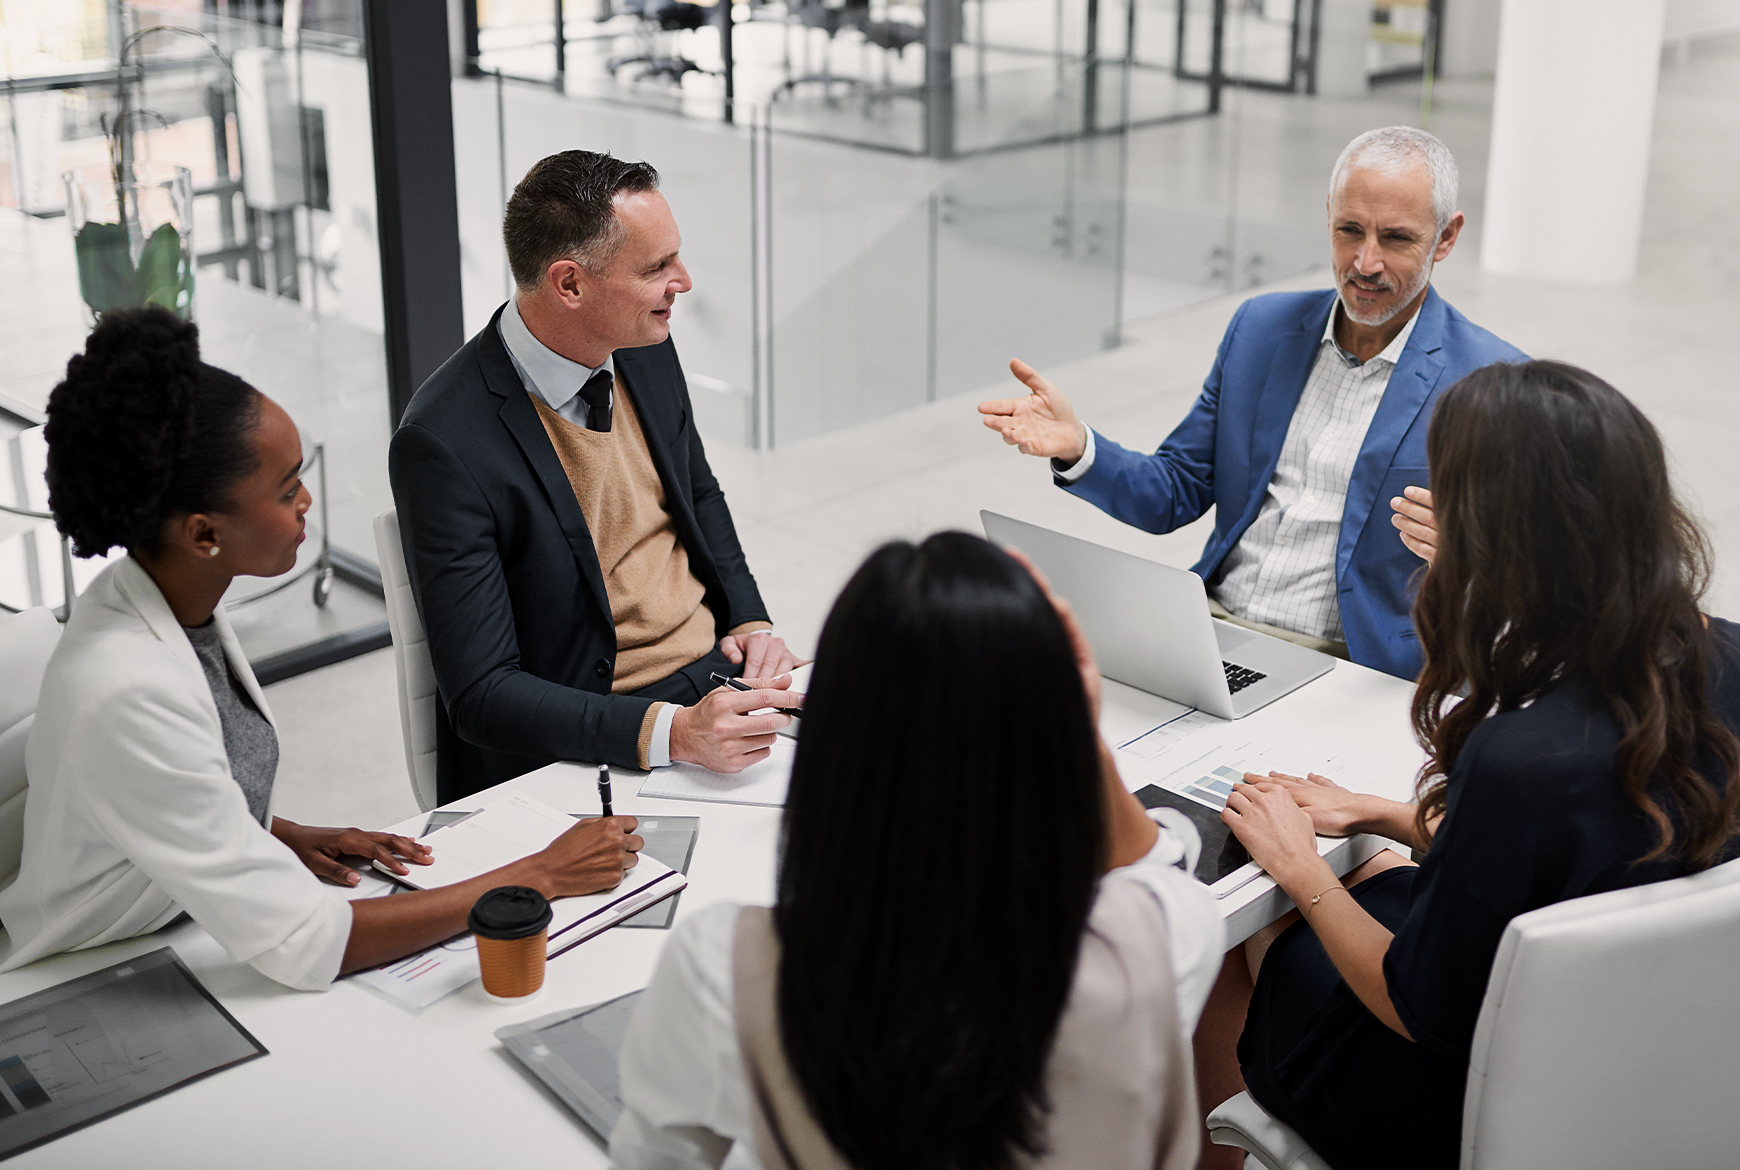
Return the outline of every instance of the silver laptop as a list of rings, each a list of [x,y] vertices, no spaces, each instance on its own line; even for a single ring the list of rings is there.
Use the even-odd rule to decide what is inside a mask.
[[[1225,719],[1240,718],[1333,669],[1334,657],[1211,618],[1203,581],[1193,573],[1154,562],[989,511],[980,512],[988,540],[1023,551],[1070,604],[1095,651],[1102,674],[1117,681]]]

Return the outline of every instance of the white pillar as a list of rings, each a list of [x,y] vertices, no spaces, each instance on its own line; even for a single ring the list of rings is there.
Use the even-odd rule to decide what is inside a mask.
[[[1317,33],[1316,93],[1321,96],[1340,97],[1363,96],[1368,90],[1368,51],[1371,39],[1372,7],[1370,0],[1322,0]]]
[[[1436,50],[1438,67],[1445,78],[1482,77],[1494,75],[1496,69],[1501,0],[1446,0],[1443,8]]]
[[[1661,50],[1665,0],[1505,0],[1501,16],[1483,233],[1482,266],[1497,273],[1584,284],[1614,284],[1628,282],[1636,270]]]

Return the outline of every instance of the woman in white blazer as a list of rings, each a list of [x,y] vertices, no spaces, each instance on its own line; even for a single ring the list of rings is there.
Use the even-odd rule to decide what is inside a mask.
[[[291,988],[322,989],[340,974],[394,959],[462,931],[475,898],[498,885],[526,885],[554,898],[610,888],[636,860],[635,818],[616,817],[580,823],[543,852],[469,882],[395,897],[348,901],[319,879],[356,883],[340,855],[378,858],[399,872],[430,859],[428,848],[394,835],[300,825],[269,814],[278,747],[267,704],[219,604],[235,575],[278,576],[293,568],[309,508],[298,431],[283,409],[235,376],[200,362],[196,327],[158,308],[105,313],[50,398],[47,429],[50,509],[80,557],[126,549],[78,599],[46,673],[27,753],[28,785],[20,876],[0,897],[0,916],[13,942],[3,968],[156,930],[186,911],[232,955]]]

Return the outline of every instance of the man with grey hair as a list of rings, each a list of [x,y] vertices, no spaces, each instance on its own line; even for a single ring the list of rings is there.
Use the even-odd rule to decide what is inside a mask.
[[[1461,316],[1430,287],[1433,266],[1451,254],[1462,228],[1456,163],[1444,143],[1425,131],[1401,126],[1368,131],[1350,142],[1335,163],[1326,204],[1335,290],[1266,294],[1248,300],[1234,313],[1200,397],[1186,417],[1153,455],[1129,451],[1082,424],[1065,395],[1022,360],[1010,363],[1028,396],[979,404],[984,423],[1024,453],[1050,458],[1055,483],[1125,522],[1152,533],[1171,532],[1215,508],[1215,528],[1194,571],[1205,579],[1215,613],[1231,621],[1407,678],[1416,677],[1423,662],[1411,621],[1412,579],[1435,540],[1426,461],[1426,431],[1437,394],[1473,369],[1526,355]]]
[[[559,759],[645,768],[686,761],[733,773],[765,757],[788,716],[755,709],[796,706],[784,675],[796,663],[771,623],[743,553],[722,491],[707,462],[669,329],[674,302],[692,286],[679,254],[679,231],[651,166],[572,149],[540,160],[518,184],[504,212],[503,236],[518,290],[487,325],[418,389],[391,441],[389,468],[412,591],[426,631],[437,688],[437,789],[442,804]],[[744,692],[713,686],[714,673],[768,683]]]

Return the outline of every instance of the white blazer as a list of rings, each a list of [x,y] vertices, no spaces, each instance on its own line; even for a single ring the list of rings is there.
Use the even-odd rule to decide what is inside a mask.
[[[46,672],[26,754],[28,778],[22,862],[16,883],[0,893],[0,914],[13,946],[0,970],[10,970],[50,954],[90,947],[158,930],[185,910],[236,959],[293,988],[324,990],[338,974],[353,918],[346,900],[315,877],[290,850],[250,816],[245,796],[229,770],[216,704],[196,653],[154,581],[131,556],[109,565],[78,600]],[[267,720],[271,719],[263,694],[220,607],[215,617],[230,667]]]

